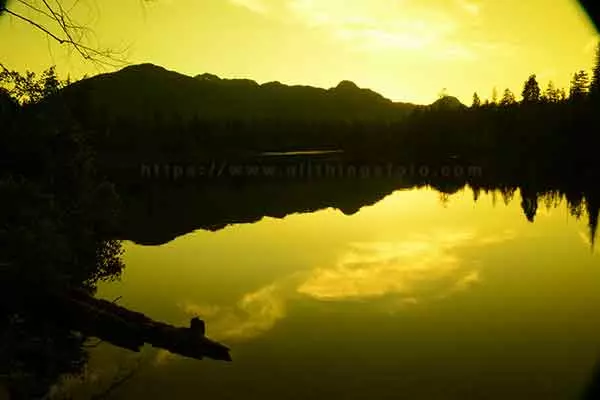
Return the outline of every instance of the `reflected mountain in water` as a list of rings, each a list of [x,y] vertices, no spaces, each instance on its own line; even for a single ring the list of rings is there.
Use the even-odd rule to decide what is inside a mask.
[[[511,202],[518,193],[524,216],[529,222],[534,222],[539,207],[556,207],[564,200],[571,214],[577,218],[588,216],[589,240],[593,245],[596,235],[600,205],[600,193],[592,182],[578,190],[569,185],[558,186],[551,182],[540,182],[534,183],[506,178],[494,182],[489,180],[490,172],[472,170],[477,172],[474,176],[459,178],[429,178],[372,176],[330,177],[321,176],[286,178],[244,177],[217,179],[189,179],[182,177],[178,180],[160,175],[139,176],[121,183],[119,190],[123,207],[120,222],[119,238],[146,245],[159,245],[198,229],[216,231],[233,224],[254,223],[265,217],[280,218],[297,213],[309,213],[328,208],[334,208],[347,215],[355,214],[363,207],[374,204],[395,191],[429,187],[439,192],[442,197],[468,189],[473,190],[475,203],[481,193],[498,193],[506,205]],[[353,168],[357,171],[361,170],[361,164],[337,164],[346,169]]]

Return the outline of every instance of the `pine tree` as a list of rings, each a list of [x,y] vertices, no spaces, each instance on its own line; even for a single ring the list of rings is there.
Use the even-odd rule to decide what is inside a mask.
[[[569,98],[575,101],[585,98],[589,90],[589,78],[588,73],[584,70],[580,70],[573,75],[571,82]]]
[[[560,100],[560,90],[556,88],[553,82],[549,81],[548,85],[545,91],[544,96],[545,101],[552,103],[558,103]]]
[[[478,92],[474,92],[473,97],[472,107],[475,108],[480,107],[481,105],[481,101],[477,93]]]
[[[504,92],[502,98],[500,102],[500,105],[504,106],[508,106],[516,103],[516,100],[514,95],[511,90],[507,88]]]
[[[525,83],[522,91],[523,103],[535,103],[540,101],[540,89],[535,74],[531,74]]]
[[[559,102],[564,102],[566,101],[568,97],[564,88],[560,88],[559,90],[558,88]]]

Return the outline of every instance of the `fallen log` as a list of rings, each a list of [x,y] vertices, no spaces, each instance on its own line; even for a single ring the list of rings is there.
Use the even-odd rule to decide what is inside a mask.
[[[205,337],[205,322],[196,317],[191,319],[189,327],[178,327],[154,320],[143,314],[126,308],[106,300],[96,298],[84,291],[79,289],[63,292],[29,291],[38,293],[24,296],[24,292],[20,292],[19,301],[12,304],[18,305],[14,311],[27,313],[37,319],[49,320],[86,336],[95,337],[116,346],[139,352],[145,344],[166,350],[175,354],[200,360],[204,358],[226,361],[232,361],[229,347]]]
[[[144,344],[149,344],[155,347],[164,349],[176,354],[196,359],[208,358],[225,361],[231,361],[230,349],[224,345],[205,337],[205,323],[197,317],[190,320],[190,327],[177,327],[161,322],[155,321],[141,313],[133,311],[109,301],[92,297],[81,291],[73,291],[67,295],[59,297],[59,301],[63,303],[63,308],[70,311],[70,318],[73,324],[79,325],[79,329],[82,333],[100,338],[117,345],[122,344],[135,351],[140,351]]]

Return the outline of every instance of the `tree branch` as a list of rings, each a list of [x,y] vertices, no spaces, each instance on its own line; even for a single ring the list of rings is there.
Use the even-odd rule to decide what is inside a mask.
[[[26,7],[43,15],[49,18],[52,18],[52,16],[43,10],[23,0],[16,0],[20,3]]]
[[[86,27],[76,24],[71,18],[68,11],[56,0],[56,6],[46,0],[42,0],[45,9],[36,6],[25,0],[16,0],[21,4],[33,11],[55,22],[60,30],[60,34],[55,33],[43,24],[20,13],[11,10],[6,7],[0,7],[0,14],[5,12],[9,15],[29,24],[39,30],[58,43],[72,47],[84,60],[89,61],[98,66],[107,66],[115,67],[125,65],[129,63],[127,60],[117,56],[118,53],[108,50],[99,49],[83,44],[84,33],[87,29]]]
[[[67,43],[67,41],[57,36],[44,27],[40,24],[26,17],[16,13],[4,7],[5,8],[0,8],[0,12],[6,12],[6,13],[24,21],[32,25],[38,29],[42,31],[55,40],[61,44]]]

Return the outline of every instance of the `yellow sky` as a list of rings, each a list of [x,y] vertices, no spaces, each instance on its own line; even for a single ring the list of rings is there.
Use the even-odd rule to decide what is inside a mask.
[[[469,105],[474,90],[483,98],[489,98],[495,85],[500,93],[507,86],[518,94],[529,73],[536,73],[543,87],[550,78],[566,89],[572,73],[580,69],[591,69],[597,34],[575,0],[268,0],[91,0],[65,0],[63,4],[77,3],[73,12],[77,19],[93,30],[92,43],[115,49],[128,49],[126,54],[132,63],[151,62],[188,75],[210,72],[226,78],[243,77],[262,82],[277,80],[284,83],[331,87],[344,79],[352,80],[362,87],[372,88],[392,100],[428,103],[434,101],[443,88]],[[11,69],[39,71],[55,63],[60,74],[78,76],[102,72],[50,41],[40,32],[23,23],[5,15],[0,20],[0,60]],[[11,8],[31,16],[17,0],[8,1]]]

